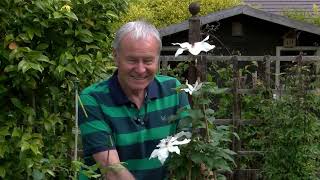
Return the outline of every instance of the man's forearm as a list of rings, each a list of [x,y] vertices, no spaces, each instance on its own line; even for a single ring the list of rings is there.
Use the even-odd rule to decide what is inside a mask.
[[[121,165],[119,165],[123,167],[119,169],[110,169],[110,170],[106,172],[105,176],[105,180],[135,180],[134,176],[124,167]]]

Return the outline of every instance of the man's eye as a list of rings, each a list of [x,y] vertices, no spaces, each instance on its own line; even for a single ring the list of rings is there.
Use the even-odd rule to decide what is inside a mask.
[[[136,63],[136,60],[134,59],[128,59],[128,61],[127,59],[128,63],[132,64]]]
[[[148,59],[143,62],[148,65],[149,65],[153,63],[153,60],[152,59]]]

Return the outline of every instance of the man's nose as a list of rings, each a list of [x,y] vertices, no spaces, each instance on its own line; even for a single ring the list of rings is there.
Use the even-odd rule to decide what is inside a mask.
[[[137,65],[136,70],[138,73],[144,73],[146,70],[145,64],[143,62],[139,62]]]

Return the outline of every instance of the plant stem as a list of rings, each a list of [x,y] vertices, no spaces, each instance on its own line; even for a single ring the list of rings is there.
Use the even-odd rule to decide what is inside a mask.
[[[188,180],[192,180],[192,162],[193,161],[189,160],[189,164],[188,169],[189,169]]]
[[[203,106],[203,110],[205,122],[206,128],[206,141],[209,142],[209,133],[208,122],[205,111],[206,108],[204,104]]]

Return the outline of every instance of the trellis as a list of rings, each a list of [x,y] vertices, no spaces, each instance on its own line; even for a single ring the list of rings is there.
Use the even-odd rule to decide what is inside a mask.
[[[241,102],[241,95],[248,95],[257,93],[255,88],[248,89],[244,89],[240,87],[241,82],[240,73],[239,62],[248,62],[252,61],[263,62],[258,64],[264,64],[264,75],[263,80],[266,86],[275,94],[279,94],[282,90],[280,82],[280,66],[281,62],[297,62],[299,66],[303,64],[300,62],[309,63],[316,63],[320,62],[320,56],[301,56],[303,55],[295,56],[213,56],[205,55],[203,56],[198,56],[194,57],[186,56],[181,56],[177,57],[171,56],[160,56],[160,67],[165,70],[170,63],[171,62],[183,62],[192,61],[192,59],[197,58],[200,62],[205,60],[205,63],[212,62],[216,62],[220,61],[223,62],[232,63],[233,73],[233,80],[232,87],[229,88],[229,93],[232,93],[233,99],[232,118],[226,119],[216,119],[215,122],[218,125],[232,125],[233,129],[233,132],[239,133],[240,127],[250,125],[256,125],[260,122],[256,119],[241,119],[241,110],[240,106]],[[229,179],[238,180],[258,179],[258,175],[259,169],[235,169],[232,174],[228,177]],[[239,157],[243,156],[260,155],[264,153],[260,151],[250,150],[245,150],[241,149],[241,139],[240,141],[233,137],[232,144],[232,150],[237,153],[236,164],[239,165]],[[275,85],[273,86],[270,79],[275,79]],[[272,72],[271,69],[272,69],[276,72]],[[270,68],[273,66],[274,68]],[[165,75],[165,71],[163,72]]]

